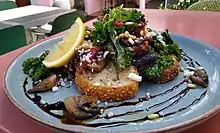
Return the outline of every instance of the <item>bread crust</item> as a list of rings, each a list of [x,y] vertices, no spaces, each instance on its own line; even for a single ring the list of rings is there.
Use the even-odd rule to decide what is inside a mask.
[[[130,73],[134,73],[138,74],[138,73],[135,67],[132,66],[120,72],[119,73],[119,80],[126,80],[126,84],[114,86],[106,85],[96,85],[83,74],[79,71],[76,71],[75,74],[75,84],[81,94],[84,95],[97,97],[100,101],[114,102],[119,101],[123,101],[131,98],[135,96],[138,90],[139,86],[139,82],[127,78],[128,74]]]

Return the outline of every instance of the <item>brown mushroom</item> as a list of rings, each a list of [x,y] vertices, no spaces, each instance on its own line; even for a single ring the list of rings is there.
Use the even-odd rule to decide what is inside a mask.
[[[96,103],[97,101],[97,99],[93,97],[89,96],[71,96],[73,97],[66,98],[65,97],[64,102],[67,112],[68,116],[74,119],[81,120],[87,119],[92,117],[100,113],[100,109]]]
[[[191,76],[190,77],[192,81],[193,82],[206,88],[207,86],[208,88],[208,76],[205,70],[203,69],[198,69],[196,70],[195,70],[194,74]]]
[[[49,90],[53,88],[56,84],[57,80],[57,76],[54,74],[45,79],[41,82],[40,82],[31,89],[27,91],[29,94],[37,93],[42,92],[48,91]]]

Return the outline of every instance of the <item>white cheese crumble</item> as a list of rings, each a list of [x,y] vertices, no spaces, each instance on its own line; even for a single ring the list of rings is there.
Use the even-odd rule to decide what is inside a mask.
[[[100,86],[101,84],[97,82],[92,85],[96,86]]]
[[[114,113],[112,112],[110,112],[106,115],[109,117],[110,117],[114,116]]]
[[[129,79],[141,82],[142,81],[142,77],[134,73],[129,73],[128,76]]]
[[[103,55],[103,58],[107,58],[106,57],[109,53],[109,51],[105,51]]]
[[[185,68],[187,69],[195,71],[196,69],[193,67],[188,66],[188,67]]]
[[[102,102],[99,100],[98,99],[96,103],[99,104]]]
[[[56,86],[55,86],[52,88],[52,92],[56,92],[60,89]]]
[[[203,70],[205,68],[201,67],[198,67],[199,70]]]
[[[194,71],[184,70],[184,76],[192,76],[194,73]]]

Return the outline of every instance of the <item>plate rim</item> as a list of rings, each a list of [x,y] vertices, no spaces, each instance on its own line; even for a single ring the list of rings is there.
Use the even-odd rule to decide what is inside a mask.
[[[27,110],[18,103],[16,101],[10,94],[7,88],[6,81],[6,77],[10,68],[11,68],[13,63],[21,56],[27,51],[28,51],[37,47],[40,45],[42,45],[46,42],[54,39],[58,39],[63,37],[63,35],[59,35],[54,37],[43,40],[39,42],[38,42],[32,47],[27,48],[26,50],[20,53],[15,57],[13,59],[8,65],[5,71],[4,70],[3,83],[3,87],[4,91],[10,102],[16,106],[21,112],[33,120],[44,126],[49,126],[49,127],[54,129],[63,131],[68,132],[83,132],[81,131],[80,130],[81,128],[76,127],[75,128],[73,124],[73,127],[71,131],[70,128],[61,128],[63,127],[58,124],[55,124],[48,121],[45,121],[43,120],[32,112]],[[198,124],[204,122],[204,121],[209,119],[220,112],[220,105],[218,104],[210,110],[205,113],[194,118],[190,120],[185,121],[182,123],[180,123],[176,124],[161,128],[149,130],[131,131],[128,132],[132,133],[152,133],[172,131],[178,130],[179,128],[183,129],[184,128],[190,127]],[[197,42],[204,46],[205,46],[211,49],[220,54],[220,51],[211,45],[207,43],[205,43],[199,40],[197,40],[187,36],[172,32],[172,33],[169,34],[176,35],[177,35]],[[91,130],[85,129],[82,131],[85,132],[91,132]],[[100,133],[104,131],[97,130],[94,132]],[[119,131],[123,133],[126,132],[128,131]]]

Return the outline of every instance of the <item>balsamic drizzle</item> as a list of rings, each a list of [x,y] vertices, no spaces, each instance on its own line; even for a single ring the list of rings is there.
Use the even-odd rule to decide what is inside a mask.
[[[60,119],[62,123],[72,125],[78,125],[90,127],[97,127],[104,128],[115,127],[125,125],[127,125],[131,123],[140,123],[145,121],[150,120],[147,115],[144,117],[133,120],[127,121],[118,121],[102,123],[94,123],[90,124],[85,122],[75,120],[68,117],[65,112],[66,112],[65,106],[63,102],[61,101],[51,104],[46,103],[42,103],[42,98],[39,94],[34,94],[34,97],[31,97],[27,92],[26,86],[28,82],[26,77],[23,84],[23,90],[24,92],[26,97],[40,108],[40,109],[54,117]],[[197,98],[189,104],[187,106],[183,107],[171,112],[165,113],[167,114],[162,114],[162,110],[163,111],[172,106],[178,103],[182,98],[186,96],[186,94],[191,90],[188,88],[186,88],[181,91],[175,95],[159,103],[154,104],[149,107],[132,111],[130,111],[120,114],[116,114],[112,116],[109,117],[108,115],[104,116],[97,116],[91,119],[91,120],[102,119],[108,119],[115,118],[123,116],[131,115],[137,113],[147,111],[151,110],[150,109],[158,107],[168,102],[173,99],[175,99],[174,101],[161,109],[157,110],[152,114],[158,114],[160,118],[165,117],[176,114],[177,113],[183,111],[196,104],[204,97],[207,91],[207,89]],[[138,104],[150,100],[148,99],[153,99],[159,96],[162,96],[172,92],[183,84],[185,83],[185,81],[181,81],[176,85],[169,89],[164,92],[154,95],[150,96],[150,98],[144,97],[139,98],[137,101],[125,102],[123,102],[119,104],[111,105],[104,107],[101,108],[104,110],[108,110],[108,109],[120,107],[125,106],[134,106]],[[201,66],[198,62],[194,60],[190,57],[184,52],[182,52],[183,58],[182,56],[183,61],[185,61],[187,65],[193,67],[197,66]],[[63,110],[63,115],[53,113],[52,110]]]
[[[125,106],[129,106],[133,105],[134,106],[145,101],[148,101],[149,99],[149,98],[145,97],[140,97],[142,98],[138,98],[138,101],[125,102],[119,103],[121,104],[110,105],[103,108],[104,109],[108,109],[112,108]],[[181,81],[181,82],[174,86],[170,89],[169,89],[164,92],[154,95],[150,96],[150,99],[152,99],[156,98],[156,97],[165,95],[169,93],[170,93],[176,89],[184,83],[184,81]]]

